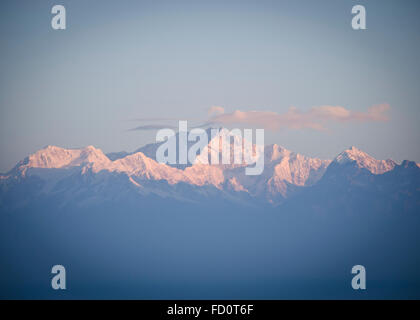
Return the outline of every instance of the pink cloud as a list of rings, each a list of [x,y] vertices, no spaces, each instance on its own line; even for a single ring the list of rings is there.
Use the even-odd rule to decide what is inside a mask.
[[[292,106],[286,113],[280,114],[275,112],[265,111],[243,111],[237,110],[231,113],[224,113],[224,108],[218,109],[213,109],[210,114],[216,114],[208,121],[211,123],[217,123],[225,125],[244,124],[244,125],[255,126],[275,131],[282,128],[301,129],[307,128],[315,130],[326,130],[325,125],[330,122],[367,122],[388,121],[387,111],[391,108],[388,104],[373,105],[365,112],[351,111],[341,106],[320,106],[311,108],[309,111],[303,112]],[[217,111],[223,110],[223,113]]]
[[[224,114],[225,112],[224,108],[220,106],[213,106],[209,108],[208,113],[210,115],[217,115]]]

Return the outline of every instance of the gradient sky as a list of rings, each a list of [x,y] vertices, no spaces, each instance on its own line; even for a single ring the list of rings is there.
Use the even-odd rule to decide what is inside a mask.
[[[0,172],[6,172],[27,155],[47,145],[74,147],[93,145],[106,152],[126,150],[130,151],[155,140],[156,131],[128,131],[144,123],[134,120],[140,118],[206,119],[208,107],[223,106],[227,112],[257,110],[284,113],[292,106],[304,112],[321,105],[342,106],[353,112],[364,111],[372,105],[386,103],[391,106],[389,122],[334,123],[326,133],[307,129],[266,132],[266,143],[276,143],[305,155],[332,158],[353,144],[377,158],[408,159],[420,162],[419,138],[420,94],[420,1],[364,0],[212,1],[93,1],[0,1],[0,129]],[[67,9],[67,29],[59,32],[51,28],[51,7],[62,3]],[[365,5],[367,12],[367,30],[355,31],[351,28],[351,7],[356,4]]]

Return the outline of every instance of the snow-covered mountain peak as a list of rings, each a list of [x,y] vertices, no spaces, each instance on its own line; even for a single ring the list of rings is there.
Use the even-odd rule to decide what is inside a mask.
[[[231,131],[225,128],[211,128],[206,130],[208,138],[208,144],[203,148],[203,152],[198,155],[193,163],[198,164],[202,164],[209,163],[214,165],[217,164],[221,164],[225,167],[230,167],[245,166],[254,160],[263,155],[264,145],[258,145],[252,141],[247,140],[242,134],[242,131],[234,132],[236,131]],[[219,159],[218,163],[214,160]]]
[[[357,148],[353,146],[351,146],[351,147],[345,150],[338,155],[335,160],[339,163],[346,163],[350,161],[359,161],[357,160],[363,161],[363,159],[374,159],[366,153]]]
[[[391,159],[385,160],[378,160],[374,158],[368,154],[353,146],[339,154],[335,159],[334,162],[340,164],[346,164],[351,162],[355,162],[359,168],[364,168],[368,170],[374,174],[381,174],[391,170],[395,167],[396,163]]]
[[[67,149],[50,145],[30,155],[22,166],[25,168],[62,168],[74,166],[79,166],[88,163],[102,164],[109,163],[110,161],[101,150],[91,146],[78,149]]]
[[[273,161],[278,160],[284,157],[289,157],[292,152],[288,150],[283,147],[276,144],[266,146],[264,151],[265,155],[265,160],[269,162]]]

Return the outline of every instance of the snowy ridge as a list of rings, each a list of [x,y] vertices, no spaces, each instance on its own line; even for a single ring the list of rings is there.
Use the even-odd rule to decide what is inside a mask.
[[[129,177],[133,176],[148,180],[166,180],[170,184],[174,184],[182,182],[200,186],[207,184],[212,184],[218,187],[223,181],[223,175],[218,167],[200,165],[196,165],[183,170],[159,163],[140,152],[128,155],[122,158],[112,161],[99,149],[89,146],[85,148],[77,149],[69,149],[53,146],[48,146],[31,155],[16,168],[19,173],[23,176],[35,172],[39,174],[39,170],[32,169],[69,169],[75,167],[80,167],[82,175],[88,172],[96,173],[103,171],[122,173],[126,173]]]
[[[53,146],[49,146],[34,153],[21,162],[11,171],[6,175],[0,175],[0,181],[7,181],[9,177],[23,177],[36,175],[48,182],[45,190],[49,191],[54,190],[54,186],[61,179],[77,174],[81,177],[86,176],[97,178],[97,184],[105,183],[103,179],[104,174],[123,175],[127,177],[127,182],[144,193],[166,194],[173,196],[178,192],[176,196],[188,198],[188,194],[184,194],[180,191],[166,189],[162,190],[156,182],[166,182],[168,187],[183,183],[195,188],[209,186],[231,195],[246,194],[274,204],[280,203],[300,188],[311,186],[317,183],[323,176],[331,162],[340,165],[354,163],[360,168],[364,168],[377,175],[392,170],[397,164],[391,160],[377,160],[359,149],[352,147],[339,154],[333,161],[312,158],[293,152],[275,144],[263,147],[252,144],[244,144],[242,137],[222,137],[226,133],[222,130],[218,136],[228,139],[229,143],[231,164],[206,164],[202,154],[198,154],[193,165],[181,167],[172,166],[160,163],[139,151],[132,153],[123,153],[113,161],[99,149],[92,146],[78,149],[69,149]],[[245,163],[234,164],[235,152],[239,151],[233,148],[234,143],[245,146],[241,151],[243,154],[250,153],[255,157],[264,157],[264,169],[261,175],[249,176],[245,174]],[[222,151],[221,141],[214,143],[215,137],[206,145],[209,160],[213,152]],[[156,146],[147,145],[155,150]]]
[[[366,153],[360,150],[353,146],[341,153],[335,158],[334,162],[340,164],[345,164],[351,162],[355,162],[359,168],[364,168],[368,170],[374,174],[382,174],[393,169],[397,165],[394,161],[390,159],[386,160],[378,160],[372,157]]]
[[[94,163],[98,165],[107,165],[110,161],[101,150],[91,146],[79,149],[66,149],[54,146],[48,146],[29,156],[26,162],[28,162],[21,167],[24,168],[63,168],[83,165],[89,163]]]

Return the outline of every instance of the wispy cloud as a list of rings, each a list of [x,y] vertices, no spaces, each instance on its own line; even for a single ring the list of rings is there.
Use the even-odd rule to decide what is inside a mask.
[[[225,113],[225,109],[223,107],[219,106],[213,106],[209,108],[208,113],[209,117],[211,115],[218,115],[223,114]]]
[[[307,111],[301,111],[294,107],[289,108],[288,112],[280,113],[269,111],[246,111],[236,110],[227,114],[222,106],[213,106],[208,109],[208,119],[190,119],[187,121],[198,121],[202,123],[192,127],[205,127],[219,125],[223,125],[227,126],[232,125],[256,127],[262,128],[274,131],[284,128],[293,129],[310,129],[322,131],[327,129],[328,124],[335,123],[356,122],[382,122],[390,120],[387,113],[391,107],[387,104],[380,104],[369,107],[366,111],[351,111],[342,106],[332,106],[326,105],[313,107]],[[186,119],[166,118],[145,118],[135,119],[136,121],[145,122],[160,122],[159,124],[155,123],[141,125],[128,130],[131,131],[150,131],[168,128],[175,129],[178,127],[164,122],[171,121],[185,120]]]
[[[299,129],[303,129],[307,128],[315,130],[326,130],[326,124],[334,122],[375,122],[388,120],[387,112],[391,107],[387,104],[375,105],[369,108],[365,112],[353,111],[347,109],[341,106],[320,106],[311,108],[309,111],[303,112],[292,106],[286,113],[280,114],[275,112],[265,111],[243,111],[237,110],[231,113],[224,113],[224,108],[218,109],[211,108],[212,114],[216,111],[222,111],[213,116],[207,123],[210,125],[218,124],[227,125],[244,125],[255,126],[275,131],[282,128]]]
[[[130,121],[144,122],[155,121],[159,122],[164,121],[176,121],[180,120],[177,118],[172,118],[166,117],[168,118],[160,117],[151,117],[149,118],[140,118],[130,119]]]
[[[127,130],[130,131],[151,131],[163,129],[168,128],[172,129],[176,129],[177,127],[165,124],[151,124],[149,125],[143,125]]]

